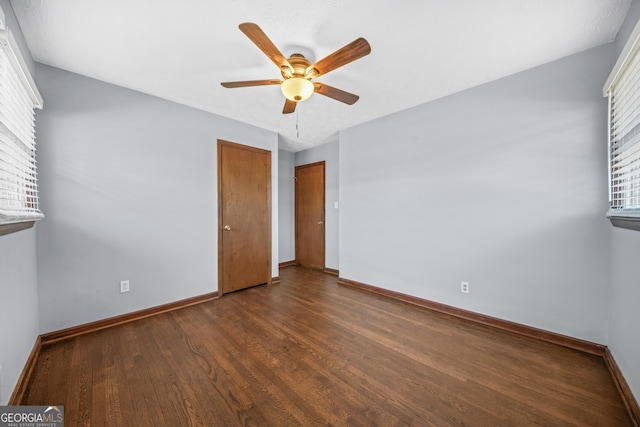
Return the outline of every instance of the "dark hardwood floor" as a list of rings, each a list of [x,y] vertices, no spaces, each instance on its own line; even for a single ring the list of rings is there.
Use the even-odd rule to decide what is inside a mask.
[[[632,426],[630,420],[602,358],[462,320],[337,284],[335,276],[291,266],[280,271],[281,282],[228,294],[219,299],[69,339],[44,347],[22,403],[26,405],[65,405],[66,426],[225,426],[244,425],[267,426],[323,425],[378,426]]]

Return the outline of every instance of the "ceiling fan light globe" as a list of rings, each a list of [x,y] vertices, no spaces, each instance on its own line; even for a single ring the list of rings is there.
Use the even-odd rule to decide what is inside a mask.
[[[286,98],[292,101],[297,102],[303,101],[307,99],[312,95],[314,91],[314,87],[313,83],[309,80],[305,78],[299,77],[292,77],[282,82],[281,87],[282,92]]]

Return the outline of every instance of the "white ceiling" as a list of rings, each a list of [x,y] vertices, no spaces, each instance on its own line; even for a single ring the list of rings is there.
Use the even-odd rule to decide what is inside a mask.
[[[296,151],[336,139],[340,130],[573,54],[612,41],[632,0],[323,0],[11,0],[12,4],[35,61],[129,88],[278,132],[282,135],[280,148]],[[373,48],[370,55],[322,76],[317,80],[361,96],[352,107],[318,94],[299,104],[295,114],[281,115],[284,99],[278,86],[225,89],[219,83],[225,81],[281,78],[279,70],[237,27],[242,22],[256,22],[287,57],[296,45],[310,49],[318,60],[359,37],[365,37]]]

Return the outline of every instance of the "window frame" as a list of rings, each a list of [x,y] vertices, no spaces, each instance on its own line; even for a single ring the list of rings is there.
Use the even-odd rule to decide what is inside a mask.
[[[0,46],[7,58],[7,66],[12,68],[14,74],[24,90],[24,96],[23,100],[26,105],[31,105],[34,114],[33,119],[35,122],[35,108],[42,108],[43,104],[42,98],[23,58],[19,47],[9,28],[6,26],[4,13],[0,6]],[[29,150],[25,159],[29,158],[33,165],[31,169],[32,182],[31,187],[23,186],[20,189],[25,199],[30,200],[28,204],[35,203],[35,210],[30,211],[28,215],[19,214],[0,223],[0,236],[33,227],[34,222],[44,217],[40,211],[37,199],[37,170],[35,165],[36,157],[35,138],[33,138],[33,147]],[[5,142],[5,147],[11,147],[11,144]],[[9,160],[14,160],[11,154],[9,154]],[[35,191],[35,202],[33,197]],[[10,162],[9,165],[15,164]]]
[[[625,72],[629,72],[629,67],[633,59],[636,55],[640,55],[640,20],[634,28],[619,56],[603,88],[603,96],[608,99],[607,119],[608,119],[607,131],[608,149],[608,179],[609,209],[606,215],[611,222],[612,226],[640,231],[640,208],[636,207],[630,208],[614,208],[615,199],[614,190],[614,171],[612,167],[612,149],[614,142],[612,139],[612,115],[614,114],[612,103],[612,92],[616,85],[621,79]],[[636,61],[636,65],[634,70],[640,71],[640,62]],[[640,102],[640,94],[634,97],[635,102]],[[632,146],[640,145],[640,140]]]

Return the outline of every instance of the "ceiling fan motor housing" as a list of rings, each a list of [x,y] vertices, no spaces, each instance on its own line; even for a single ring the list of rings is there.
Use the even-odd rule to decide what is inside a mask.
[[[305,58],[302,54],[294,53],[287,60],[291,68],[284,66],[281,70],[282,77],[286,79],[293,77],[301,77],[305,78],[310,79],[314,77],[318,74],[317,70],[313,69],[309,69],[311,66],[311,62]],[[293,72],[290,70],[293,69]]]

